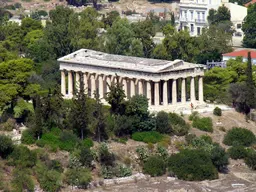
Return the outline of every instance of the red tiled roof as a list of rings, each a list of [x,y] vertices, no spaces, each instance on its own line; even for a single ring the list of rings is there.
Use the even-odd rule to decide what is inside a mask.
[[[236,51],[228,53],[223,54],[223,56],[236,57],[241,56],[245,58],[249,57],[248,56],[248,52],[251,52],[251,58],[256,59],[256,51],[252,50],[239,50],[241,51]]]
[[[252,4],[256,3],[256,0],[251,0],[251,1],[243,5],[246,7],[247,7],[251,4]]]

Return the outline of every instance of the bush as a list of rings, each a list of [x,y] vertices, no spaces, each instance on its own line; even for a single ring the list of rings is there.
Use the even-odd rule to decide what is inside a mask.
[[[104,143],[100,145],[98,153],[98,159],[101,164],[102,165],[109,166],[113,166],[114,164],[115,158],[114,154],[113,154],[110,152],[109,151],[107,145]]]
[[[89,148],[93,147],[94,144],[92,140],[93,139],[87,138],[83,140],[82,143],[83,146]]]
[[[247,155],[247,151],[244,146],[232,146],[234,147],[230,147],[228,150],[228,153],[231,158],[234,159],[242,159],[246,157]]]
[[[199,117],[199,113],[196,111],[192,112],[193,113],[189,116],[189,120],[191,121],[195,120],[193,119]]]
[[[153,156],[150,156],[146,161],[143,166],[143,172],[152,176],[160,176],[164,174],[165,174],[166,170],[166,166],[164,161],[162,157],[157,155]]]
[[[194,134],[187,134],[185,137],[185,142],[186,140],[187,144],[191,144],[192,142],[196,137],[196,135]]]
[[[88,185],[91,180],[91,175],[89,170],[83,168],[81,169],[68,169],[65,173],[65,177],[64,181],[69,185],[74,186],[78,186],[79,188],[83,188],[83,189],[87,188]]]
[[[171,125],[169,121],[169,117],[168,113],[167,113],[163,111],[159,111],[161,112],[157,113],[156,120],[156,131],[160,132],[161,133],[170,133],[172,130]]]
[[[118,165],[113,167],[111,166],[103,166],[101,172],[102,177],[105,179],[111,179],[115,177],[124,177],[131,176],[132,174],[132,170],[128,167],[122,165]]]
[[[34,183],[31,177],[28,173],[29,173],[29,170],[21,169],[16,168],[13,173],[13,180],[11,181],[14,191],[34,191]]]
[[[21,142],[24,144],[30,145],[36,142],[36,140],[32,131],[28,129],[22,132]]]
[[[255,136],[250,130],[242,128],[239,128],[235,127],[228,131],[224,138],[223,143],[230,146],[239,145],[245,146],[249,146],[255,142]]]
[[[141,146],[140,146],[136,149],[137,155],[138,153],[139,159],[140,161],[145,162],[149,156],[149,152],[145,147]]]
[[[221,116],[222,115],[222,111],[219,107],[215,107],[213,111],[213,114],[217,116]]]
[[[62,173],[64,169],[63,168],[61,163],[59,162],[61,161],[55,160],[51,160],[47,163],[49,164],[47,165],[50,170],[55,170],[61,173],[61,171]]]
[[[202,117],[204,118],[196,117],[198,118],[194,118],[192,125],[194,127],[199,129],[203,131],[212,132],[213,132],[213,126],[212,119],[209,117]]]
[[[85,147],[82,147],[80,150],[80,155],[79,160],[83,166],[90,167],[91,167],[91,164],[93,160],[93,155],[90,149]]]
[[[147,132],[136,132],[132,134],[132,139],[136,141],[141,141],[147,143],[156,143],[161,141],[164,137],[163,135],[155,131],[151,131]]]
[[[210,156],[205,151],[201,150],[184,150],[177,154],[175,154],[170,156],[168,160],[168,170],[173,173],[180,179],[192,181],[199,181],[207,179],[214,179],[218,178],[218,173],[211,160]]]
[[[40,174],[39,175],[39,180],[40,186],[44,191],[51,192],[55,192],[60,190],[61,186],[61,173],[55,170],[45,170]]]
[[[229,162],[228,161],[228,157],[227,153],[226,153],[224,148],[223,148],[218,145],[214,145],[214,147],[210,152],[210,157],[214,166],[219,170],[217,171],[221,171],[225,170]]]
[[[190,127],[189,124],[181,125],[177,124],[172,126],[173,130],[172,130],[174,135],[181,136],[186,135],[187,134]]]
[[[252,170],[256,170],[256,153],[253,149],[253,151],[249,151],[246,158],[245,157],[245,162],[249,168],[250,167]]]
[[[172,126],[173,125],[178,125],[176,124],[181,125],[186,125],[186,123],[184,119],[175,113],[169,113],[169,118]]]
[[[12,141],[10,138],[4,135],[0,135],[0,155],[2,158],[6,158],[9,154],[11,154],[14,148]]]
[[[212,138],[208,135],[201,135],[200,138],[202,139],[207,143],[212,144]]]
[[[13,151],[10,157],[9,163],[12,165],[23,167],[31,168],[32,167],[36,164],[37,159],[37,155],[35,151],[30,151],[27,147],[23,146],[16,146]]]
[[[76,142],[77,144],[79,140],[78,140],[77,136],[70,131],[65,130],[60,134],[60,138],[59,147],[61,150],[72,151],[76,145]]]
[[[12,130],[16,128],[16,121],[14,119],[10,118],[4,123],[0,124],[0,130],[7,131],[14,131]]]

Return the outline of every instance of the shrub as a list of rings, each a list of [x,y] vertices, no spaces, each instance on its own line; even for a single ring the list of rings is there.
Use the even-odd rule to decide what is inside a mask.
[[[212,138],[208,135],[201,135],[200,138],[204,140],[206,142],[210,144],[212,144]]]
[[[224,138],[223,143],[230,146],[235,145],[250,146],[254,141],[255,143],[255,136],[250,130],[242,128],[239,128],[235,127],[228,131]]]
[[[194,127],[199,129],[203,131],[212,132],[213,132],[213,126],[212,119],[209,117],[202,117],[204,118],[196,117],[198,118],[194,118],[192,125]]]
[[[22,132],[21,142],[24,144],[27,144],[28,145],[32,144],[36,142],[36,140],[32,131],[28,129]]]
[[[90,149],[85,147],[82,147],[80,150],[80,155],[79,159],[83,166],[90,167],[91,167],[91,164],[93,160],[93,155]]]
[[[199,181],[207,179],[214,179],[218,178],[218,174],[217,171],[212,162],[209,155],[205,151],[199,150],[184,150],[177,154],[175,154],[170,156],[168,160],[168,169],[169,171],[174,173],[180,179],[194,181],[192,180]]]
[[[8,137],[4,135],[0,135],[0,155],[2,158],[6,158],[8,155],[12,153],[14,147],[11,139]]]
[[[194,120],[192,119],[199,117],[199,113],[196,111],[192,112],[193,113],[189,116],[189,120],[192,121]]]
[[[10,118],[4,123],[0,124],[0,130],[7,131],[11,131],[16,128],[16,121],[14,119]]]
[[[221,171],[225,170],[229,162],[228,161],[228,157],[227,153],[226,153],[224,148],[223,148],[218,145],[214,145],[214,148],[210,151],[210,155],[213,165],[219,170],[217,171]]]
[[[113,166],[114,164],[115,158],[114,154],[113,154],[110,152],[109,151],[107,145],[104,143],[100,145],[98,153],[98,159],[101,164],[107,166]]]
[[[61,150],[72,151],[74,148],[76,144],[80,140],[78,140],[77,136],[70,131],[65,130],[60,134],[60,138],[59,147]]]
[[[146,148],[142,146],[139,146],[136,150],[137,153],[139,157],[140,161],[142,161],[142,162],[146,161],[149,156],[149,153],[147,149],[146,151]]]
[[[182,136],[187,134],[190,127],[189,124],[182,125],[176,124],[177,125],[173,125],[172,128],[173,134],[177,135],[178,136]]]
[[[83,146],[89,148],[93,147],[94,144],[92,140],[93,139],[87,138],[82,141]]]
[[[40,186],[44,191],[51,192],[55,192],[60,190],[61,184],[61,173],[55,170],[45,170],[40,174],[39,175],[39,180]]]
[[[159,157],[161,156],[154,155],[156,156],[150,156],[146,161],[143,166],[143,172],[152,176],[160,176],[164,174],[165,174],[166,170],[165,162],[164,162],[163,158]]]
[[[14,165],[22,167],[26,167],[30,168],[34,166],[36,163],[37,159],[37,155],[35,151],[30,151],[27,147],[23,146],[16,146],[10,156],[9,164]]]
[[[102,175],[104,179],[110,179],[116,177],[124,177],[131,176],[132,174],[132,170],[128,167],[122,165],[118,165],[113,167],[111,166],[103,166],[101,170],[101,175]]]
[[[234,147],[230,147],[228,150],[228,153],[231,158],[234,159],[242,159],[246,157],[247,155],[247,151],[244,146],[232,146]]]
[[[157,131],[161,133],[170,133],[172,130],[171,125],[169,121],[169,117],[168,113],[167,113],[163,111],[159,111],[161,112],[157,113],[156,118],[156,131]]]
[[[13,173],[13,180],[11,181],[14,191],[34,191],[34,183],[31,177],[28,173],[29,171],[24,169],[20,169],[16,168]]]
[[[166,148],[163,147],[158,145],[157,148],[157,154],[165,160],[167,159],[168,155],[168,150],[167,152]]]
[[[194,134],[187,134],[185,137],[185,139],[187,143],[187,144],[191,144],[192,142],[196,137],[196,135]]]
[[[254,150],[250,150],[250,152],[249,150],[245,159],[245,161],[246,165],[252,169],[252,170],[256,170],[256,152]]]
[[[159,142],[163,139],[163,135],[155,131],[151,131],[147,132],[136,132],[132,134],[132,139],[136,141],[142,141],[146,143],[155,143]]]
[[[127,167],[123,165],[120,165],[116,166],[116,175],[115,173],[116,177],[127,177],[132,175],[132,171],[131,168]]]
[[[55,170],[59,172],[63,172],[63,168],[61,163],[59,162],[61,161],[55,160],[50,160],[48,164],[48,168],[51,170]]]
[[[217,116],[221,116],[222,115],[222,111],[219,107],[215,107],[213,111],[213,114]]]
[[[185,125],[186,123],[184,119],[175,113],[169,113],[169,118],[172,126],[173,125],[178,125],[176,124],[181,125]]]
[[[81,169],[68,169],[65,173],[65,177],[64,181],[69,185],[74,186],[78,186],[79,188],[83,188],[83,189],[87,188],[88,185],[91,180],[91,175],[89,170],[83,168]]]

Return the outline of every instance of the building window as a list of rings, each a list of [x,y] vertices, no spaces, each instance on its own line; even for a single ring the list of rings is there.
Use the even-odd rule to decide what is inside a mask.
[[[242,25],[243,24],[237,24],[237,29],[241,29]]]
[[[200,27],[197,27],[197,35],[200,35],[201,29]]]
[[[185,11],[185,17],[187,20],[187,11]]]
[[[202,12],[202,20],[205,21],[205,12]]]
[[[194,30],[194,25],[192,23],[190,27],[191,27],[191,31],[193,34]]]
[[[200,20],[200,12],[197,12],[197,19]]]
[[[193,11],[190,11],[191,16],[191,20],[193,20],[194,15],[193,17]]]

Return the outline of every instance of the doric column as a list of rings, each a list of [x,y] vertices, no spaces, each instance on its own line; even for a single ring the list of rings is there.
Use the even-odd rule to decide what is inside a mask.
[[[78,93],[80,90],[80,76],[79,72],[76,72],[75,78],[76,78],[75,86]]]
[[[186,79],[184,78],[182,78],[182,84],[181,97],[181,101],[182,103],[186,103]]]
[[[133,97],[135,94],[135,84],[134,79],[130,79],[130,97]]]
[[[199,81],[198,79],[199,84],[198,91],[199,91],[198,96],[199,94],[199,102],[203,102],[204,101],[203,94],[203,77],[201,76],[199,76]]]
[[[103,95],[104,92],[103,81],[103,76],[101,75],[98,76],[99,86],[99,98],[103,98],[104,97],[104,93]]]
[[[85,72],[83,75],[83,79],[84,87],[85,94],[88,94],[88,79],[89,73],[88,76]]]
[[[167,81],[164,80],[163,83],[163,94],[162,92],[163,96],[163,105],[166,106],[168,105],[168,93],[167,89],[168,91],[167,85]]]
[[[122,78],[122,83],[124,92],[127,98],[127,92],[128,94],[127,89],[127,82],[126,78]]]
[[[195,101],[195,86],[194,77],[191,77],[190,86],[190,97],[191,103],[194,103]]]
[[[94,98],[94,93],[96,90],[95,76],[94,74],[91,74],[90,78],[91,84],[91,98]]]
[[[139,80],[138,83],[138,94],[144,95],[143,94],[143,84],[142,80]]]
[[[110,92],[109,86],[111,86],[111,78],[112,77],[108,76],[106,78],[106,83],[107,84],[106,87],[107,85],[106,90],[107,93]]]
[[[174,106],[177,102],[177,84],[176,79],[173,79],[172,82],[172,103]]]
[[[68,71],[68,93],[69,97],[73,97],[73,82],[72,71]]]
[[[147,92],[147,96],[149,105],[150,107],[152,102],[151,93],[151,84],[148,80],[147,82],[147,86],[146,84]]]
[[[61,71],[61,93],[64,97],[66,94],[66,82],[65,75],[65,71]]]
[[[154,102],[155,106],[159,106],[159,82],[154,82],[154,89],[155,87],[154,94],[155,95],[154,98],[155,99]]]

